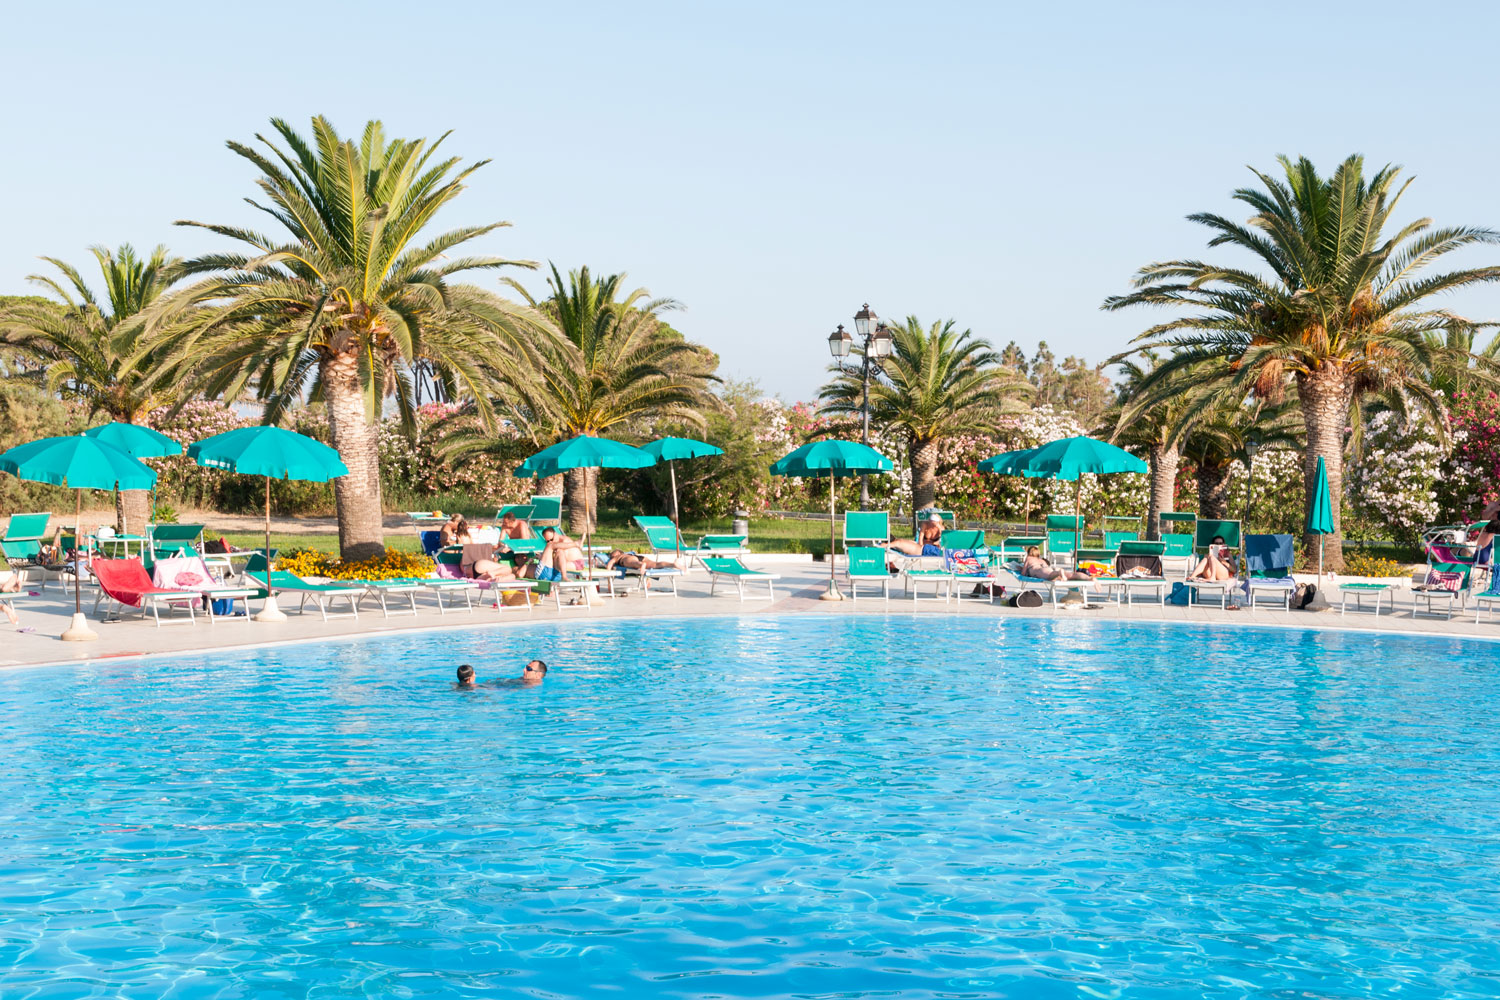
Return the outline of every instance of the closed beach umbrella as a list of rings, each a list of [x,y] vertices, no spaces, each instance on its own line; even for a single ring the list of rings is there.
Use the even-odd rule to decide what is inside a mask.
[[[177,441],[153,429],[140,425],[117,421],[89,428],[83,432],[86,436],[105,442],[138,459],[181,455],[184,449]],[[121,511],[121,528],[128,533],[129,525],[125,523],[122,506]]]
[[[1031,448],[1002,453],[983,460],[978,465],[979,471],[1008,476],[1023,476],[1019,469],[1036,449]],[[1025,530],[1029,531],[1029,520],[1031,496],[1030,477],[1025,477],[1026,497],[1024,504]]]
[[[803,445],[771,465],[771,475],[809,478],[828,477],[830,484],[830,547],[828,555],[830,574],[828,589],[820,599],[832,601],[843,599],[835,584],[834,567],[836,478],[892,471],[893,463],[874,449],[860,443],[838,440],[822,440]]]
[[[544,477],[579,468],[644,468],[655,464],[658,458],[644,450],[608,439],[582,435],[553,445],[529,457],[519,465],[512,475],[519,478]],[[584,543],[588,575],[591,580],[593,561],[588,551],[590,515],[587,505],[587,490],[585,490]]]
[[[265,544],[267,597],[262,609],[254,618],[259,621],[282,621],[287,617],[279,609],[271,589],[270,484],[273,479],[325,482],[348,474],[348,469],[335,449],[314,439],[282,428],[261,425],[238,428],[191,444],[186,451],[200,466],[265,477]]]
[[[1032,449],[1029,455],[1016,464],[1020,474],[1033,478],[1048,478],[1079,483],[1075,491],[1075,558],[1080,545],[1081,525],[1081,477],[1086,474],[1098,475],[1130,472],[1147,473],[1149,468],[1142,459],[1112,444],[1081,436],[1060,439]]]
[[[80,570],[78,564],[82,550],[81,515],[82,489],[150,490],[156,482],[157,473],[134,457],[108,443],[83,435],[47,438],[13,447],[0,456],[0,471],[8,472],[26,481],[43,482],[75,489],[75,612],[69,628],[60,637],[69,641],[87,641],[98,637],[89,629],[81,609]]]
[[[1331,499],[1325,461],[1323,457],[1319,456],[1317,466],[1312,501],[1306,525],[1306,533],[1319,535],[1319,562],[1318,573],[1320,586],[1323,573],[1324,540],[1323,536],[1333,533],[1335,529]]]

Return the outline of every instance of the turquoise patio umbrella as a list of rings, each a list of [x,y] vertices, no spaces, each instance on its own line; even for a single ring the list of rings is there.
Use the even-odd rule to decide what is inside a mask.
[[[1306,524],[1306,533],[1319,535],[1319,566],[1318,573],[1320,586],[1322,581],[1324,552],[1324,536],[1332,534],[1335,529],[1329,485],[1325,461],[1323,457],[1319,455],[1311,504]]]
[[[645,450],[608,439],[581,435],[553,445],[531,456],[522,462],[512,474],[517,478],[544,477],[582,468],[621,468],[632,469],[648,467],[656,463],[657,458]],[[587,502],[588,492],[585,488],[584,535],[584,552],[588,553],[591,517]],[[591,556],[585,559],[590,580],[593,562]]]
[[[722,455],[724,450],[710,444],[692,439],[676,437],[665,437],[651,442],[643,446],[642,450],[654,456],[657,460],[666,462],[671,483],[673,521],[680,527],[680,516],[677,486],[675,478],[675,461]]]
[[[46,438],[14,447],[0,455],[0,471],[8,472],[23,480],[47,483],[75,489],[75,611],[71,624],[60,636],[67,641],[84,641],[97,638],[96,633],[89,629],[81,609],[81,576],[77,563],[82,550],[81,515],[82,489],[152,489],[158,474],[134,457],[108,443],[83,435]]]
[[[110,444],[136,458],[150,458],[175,456],[183,453],[183,448],[177,441],[151,428],[140,425],[116,421],[86,429],[83,433],[87,436]],[[121,528],[128,534],[129,525],[125,523],[122,515]],[[153,516],[154,520],[154,494],[153,490]]]
[[[1083,436],[1059,439],[1037,447],[1023,460],[1017,463],[1017,470],[1021,475],[1032,478],[1046,478],[1077,482],[1075,493],[1075,536],[1074,543],[1075,563],[1081,535],[1081,477],[1086,474],[1147,473],[1148,469],[1146,462],[1127,451],[1111,444]]]
[[[811,442],[796,449],[770,466],[771,475],[809,478],[828,477],[830,482],[830,547],[828,555],[830,574],[828,589],[819,599],[831,601],[843,600],[836,586],[834,572],[836,478],[887,472],[893,470],[893,462],[869,446],[859,443],[834,439]]]
[[[261,612],[254,616],[257,621],[282,621],[287,616],[279,610],[271,587],[270,486],[272,479],[325,482],[348,474],[348,469],[335,449],[312,438],[274,426],[257,425],[238,428],[188,445],[187,454],[201,466],[243,474],[265,476],[265,510],[266,600]]]
[[[1025,479],[1026,489],[1026,498],[1024,504],[1025,530],[1029,533],[1029,522],[1031,495],[1030,477],[1023,477],[1018,468],[1035,452],[1036,448],[1028,448],[999,454],[983,460],[978,465],[979,471],[1008,476],[1021,476]]]

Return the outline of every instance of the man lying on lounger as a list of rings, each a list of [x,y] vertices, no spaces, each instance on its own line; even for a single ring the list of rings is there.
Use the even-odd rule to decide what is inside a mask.
[[[609,554],[602,565],[604,569],[614,569],[618,567],[634,571],[645,571],[661,569],[676,569],[675,564],[670,561],[660,561],[645,557],[637,553],[614,549]],[[596,559],[603,558],[601,554]]]
[[[1236,571],[1233,559],[1225,551],[1223,536],[1214,536],[1210,545],[1206,556],[1187,577],[1188,580],[1201,580],[1215,582],[1222,582],[1234,579]]]

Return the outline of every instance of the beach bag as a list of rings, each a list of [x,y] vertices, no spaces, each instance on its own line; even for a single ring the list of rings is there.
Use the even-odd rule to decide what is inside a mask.
[[[211,601],[212,607],[212,614],[217,617],[226,616],[232,614],[234,602],[230,599],[215,599]]]
[[[988,568],[976,549],[956,549],[945,551],[945,570],[954,574],[964,576],[987,576]]]
[[[1187,606],[1190,604],[1191,594],[1190,588],[1181,582],[1174,582],[1168,600],[1170,604],[1178,606]]]
[[[1006,603],[1008,607],[1025,608],[1032,608],[1041,607],[1043,602],[1040,594],[1032,590],[1022,590],[1013,595]]]
[[[1436,590],[1443,590],[1455,593],[1461,588],[1463,574],[1458,572],[1441,571],[1433,569],[1429,569],[1424,582],[1425,589]]]

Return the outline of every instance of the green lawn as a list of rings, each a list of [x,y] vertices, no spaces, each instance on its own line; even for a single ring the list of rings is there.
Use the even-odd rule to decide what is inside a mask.
[[[808,552],[814,547],[827,548],[828,528],[826,521],[819,521],[773,518],[752,518],[750,522],[750,548],[756,552]],[[595,544],[637,548],[644,543],[644,537],[622,513],[606,511],[601,516]],[[280,549],[307,548],[336,553],[338,548],[337,533],[331,531],[318,533],[272,533],[271,546]],[[727,521],[686,521],[683,527],[683,536],[691,544],[703,533],[725,533],[730,529]],[[386,546],[398,550],[420,552],[416,530],[392,531],[386,535]],[[224,535],[235,547],[258,548],[264,544],[263,533],[230,533]]]

